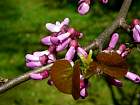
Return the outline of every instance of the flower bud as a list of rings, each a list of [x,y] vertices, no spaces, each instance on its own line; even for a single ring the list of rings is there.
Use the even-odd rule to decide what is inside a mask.
[[[49,75],[49,74],[48,70],[46,70],[40,73],[30,73],[29,75],[31,79],[40,80],[47,78]]]
[[[87,2],[82,2],[78,7],[78,11],[80,15],[85,15],[87,12],[88,14],[88,12],[90,8],[89,4],[85,3]]]
[[[140,25],[140,20],[138,19],[133,19],[132,23],[131,24],[131,28],[134,28],[136,24],[137,25]]]
[[[121,44],[119,47],[119,48],[116,52],[120,55],[125,51],[126,47],[126,45],[125,44]]]
[[[112,49],[115,48],[116,45],[119,39],[119,34],[118,33],[114,33],[111,38],[108,49]]]
[[[68,39],[61,43],[56,47],[56,51],[58,52],[63,50],[68,47],[69,44],[71,40],[71,38],[68,38]]]
[[[133,33],[133,37],[135,42],[140,42],[140,25],[135,25],[133,29],[132,28]]]
[[[60,27],[56,25],[51,23],[47,23],[46,26],[47,29],[51,32],[59,32],[61,28]]]
[[[108,2],[108,0],[98,0],[103,4],[107,4]]]
[[[133,82],[136,83],[140,84],[140,76],[139,76],[134,73],[128,71],[126,75],[124,76]]]
[[[75,47],[71,46],[67,52],[65,56],[65,59],[71,62],[74,57],[75,53],[76,52]]]
[[[78,46],[77,52],[80,57],[81,55],[85,57],[86,59],[88,55],[87,53],[83,48],[79,47]]]

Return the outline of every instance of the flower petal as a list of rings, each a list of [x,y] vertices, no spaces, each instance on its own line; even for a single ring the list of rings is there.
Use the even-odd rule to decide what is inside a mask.
[[[126,47],[126,45],[125,44],[121,44],[119,47],[119,48],[116,52],[120,55],[121,54],[125,51]]]
[[[30,75],[29,75],[31,79],[40,80],[44,79],[42,78],[44,77],[39,74],[41,73],[30,73]]]
[[[70,36],[70,33],[66,33],[62,34],[57,37],[60,41],[61,42],[62,42]]]
[[[51,42],[55,45],[57,45],[61,42],[60,41],[57,37],[52,37],[50,38]]]
[[[85,57],[86,59],[87,57],[87,53],[83,48],[79,47],[78,46],[77,52],[80,57],[81,55]]]
[[[109,49],[110,47],[111,49],[115,48],[116,45],[119,39],[119,34],[118,33],[114,33],[111,38],[109,45]]]
[[[42,66],[41,62],[27,62],[26,65],[27,67],[34,68]]]
[[[43,44],[48,45],[52,45],[51,39],[50,41],[51,36],[48,36],[43,38],[42,37],[41,41]]]
[[[75,47],[71,46],[67,52],[65,56],[65,59],[69,61],[72,61],[73,57],[74,59],[75,51],[76,53]]]
[[[90,7],[87,3],[84,2],[80,4],[78,8],[78,10],[79,14],[83,15],[87,13],[89,11]]]
[[[133,29],[133,37],[135,42],[140,42],[140,34],[139,30],[135,27]]]
[[[124,76],[135,83],[140,83],[140,76],[136,75],[137,74],[130,72],[126,72],[128,73]]]
[[[70,44],[71,38],[69,38],[63,42],[61,43],[63,44],[59,44],[56,48],[57,53],[58,52],[63,50],[68,47],[69,42]]]
[[[24,57],[28,60],[35,61],[39,61],[39,57],[29,54],[28,54]]]
[[[60,27],[56,25],[51,23],[47,23],[46,26],[47,29],[52,32],[59,32],[60,31]]]

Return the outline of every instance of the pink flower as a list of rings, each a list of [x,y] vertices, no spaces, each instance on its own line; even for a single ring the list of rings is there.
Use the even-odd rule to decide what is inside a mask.
[[[26,60],[26,66],[32,68],[34,68],[42,66],[48,63],[51,63],[55,61],[55,59],[54,55],[49,53],[49,51],[45,50],[47,51],[35,52],[32,54],[28,54],[25,56]]]
[[[121,81],[109,76],[107,76],[106,79],[109,84],[119,87],[122,87],[122,82]]]
[[[131,24],[132,31],[133,33],[133,37],[134,41],[139,43],[140,41],[140,20],[138,19],[134,19]]]
[[[133,82],[136,83],[138,83],[139,85],[140,81],[140,76],[137,75],[133,73],[128,71],[126,75],[124,76],[127,78]]]
[[[108,0],[98,0],[103,4],[107,4],[108,2]]]
[[[30,73],[30,75],[29,75],[31,79],[40,80],[47,78],[49,75],[49,74],[48,70],[46,70],[40,73]]]
[[[120,55],[125,51],[126,47],[126,45],[125,44],[121,44],[119,47],[119,48],[116,52]]]
[[[106,49],[111,50],[114,48],[115,48],[116,45],[119,39],[119,34],[118,33],[114,33],[111,38],[109,45],[110,46]]]
[[[140,42],[140,25],[135,25],[133,29],[132,28],[133,34],[133,38],[135,42]]]
[[[90,7],[90,0],[80,0],[78,4],[79,4],[78,9],[79,14],[84,15],[89,11]]]
[[[57,46],[56,47],[56,51],[58,52],[63,50],[67,48],[71,40],[71,38],[68,38],[68,39],[64,41]]]
[[[78,32],[78,31],[73,28],[68,28],[68,33],[70,33],[70,37],[73,39],[78,38],[82,38],[83,37],[83,33]]]
[[[84,56],[86,59],[88,55],[87,54],[87,53],[83,48],[79,47],[77,49],[77,54],[80,56]]]
[[[88,89],[88,80],[85,80],[83,76],[84,75],[80,75],[80,98],[84,98],[88,96],[87,87]]]
[[[49,23],[47,23],[46,26],[47,29],[52,32],[60,32],[61,28],[65,25],[68,25],[69,23],[69,18],[65,18],[64,21],[61,22],[61,24],[58,20],[55,24]]]

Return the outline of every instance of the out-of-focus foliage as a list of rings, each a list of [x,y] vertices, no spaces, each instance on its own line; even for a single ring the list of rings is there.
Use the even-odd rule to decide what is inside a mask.
[[[83,45],[86,45],[94,39],[108,26],[109,26],[116,16],[118,11],[114,11],[111,9],[106,8],[98,3],[93,4],[91,12],[85,16],[80,16],[76,11],[76,5],[72,2],[68,2],[72,4],[67,4],[67,0],[0,0],[0,76],[7,78],[12,78],[19,75],[24,73],[30,70],[25,67],[25,60],[24,58],[25,54],[30,53],[37,50],[43,50],[47,48],[40,44],[40,39],[44,36],[49,34],[45,27],[46,22],[54,22],[57,20],[62,20],[66,17],[69,17],[71,21],[71,26],[72,26],[84,33],[84,38],[79,42]],[[72,105],[76,104],[81,105],[114,105],[119,103],[122,105],[136,105],[140,104],[139,102],[140,98],[140,90],[139,86],[134,84],[129,81],[122,79],[124,85],[121,89],[115,88],[117,87],[112,87],[105,82],[101,77],[95,76],[90,80],[91,83],[89,89],[89,97],[84,100],[74,101],[70,95],[66,95],[60,92],[52,86],[47,86],[47,80],[39,81],[29,81],[22,84],[8,91],[0,96],[0,105],[61,105],[63,104],[68,105]],[[131,53],[128,58],[128,62],[130,66],[130,70],[140,75],[140,54],[135,48]],[[132,6],[128,15],[127,20],[129,23],[134,18],[140,18],[140,0],[133,0],[134,2]],[[123,31],[118,30],[120,34],[122,39],[125,37],[125,40],[121,40],[119,43],[125,42],[129,39],[127,34]]]

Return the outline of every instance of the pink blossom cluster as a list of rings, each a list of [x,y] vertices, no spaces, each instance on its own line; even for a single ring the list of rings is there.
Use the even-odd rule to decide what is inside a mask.
[[[113,34],[109,43],[109,44],[108,48],[103,51],[104,52],[108,53],[110,51],[115,51],[113,49],[115,48],[117,43],[119,39],[119,34],[117,33],[113,33]],[[136,83],[140,84],[140,76],[136,74],[131,72],[128,70],[128,71],[125,76],[125,77],[135,83]],[[121,44],[118,49],[119,50],[116,50],[117,53],[123,58],[124,58],[128,55],[129,51],[125,44]],[[113,77],[107,76],[107,81],[113,85],[118,86],[118,87],[122,86],[122,82],[121,81],[116,79]]]
[[[82,38],[83,34],[83,33],[78,32],[77,30],[69,26],[69,18],[65,18],[62,22],[57,21],[55,24],[51,23],[47,23],[46,26],[46,27],[51,33],[52,34],[41,39],[41,43],[48,46],[49,47],[48,50],[35,52],[32,54],[28,54],[25,56],[26,60],[26,66],[30,68],[35,68],[43,66],[47,64],[48,64],[52,63],[56,61],[56,57],[57,53],[58,53],[66,49],[67,49],[67,52],[65,56],[65,59],[69,61],[72,65],[72,66],[74,65],[73,60],[75,55],[77,54],[86,58],[87,57],[87,53],[80,45],[77,40],[77,39]],[[49,77],[49,72],[50,71],[46,70],[40,73],[31,73],[30,76],[31,79],[40,80],[44,79]],[[81,98],[83,98],[87,96],[87,86],[85,81],[82,75],[80,75],[80,87],[81,91],[80,92]],[[48,81],[48,84],[52,85],[53,83],[53,82],[50,78]]]
[[[46,26],[46,27],[51,33],[51,35],[43,37],[41,40],[41,43],[48,46],[49,47],[48,50],[35,52],[32,54],[28,54],[25,56],[26,60],[26,66],[30,68],[35,68],[43,66],[47,64],[48,64],[52,63],[56,61],[56,57],[57,53],[58,53],[66,49],[67,51],[66,56],[65,54],[65,59],[69,61],[72,65],[73,67],[73,60],[75,55],[78,54],[80,56],[84,56],[85,58],[87,57],[87,53],[80,45],[77,40],[77,39],[82,38],[83,34],[83,33],[78,32],[77,30],[69,26],[69,18],[65,18],[62,22],[57,21],[55,24],[51,23],[47,23]],[[48,77],[49,77],[49,72],[50,71],[46,70],[40,73],[31,73],[30,76],[31,79],[40,80],[44,79]],[[82,92],[82,97],[86,96],[87,95],[83,95],[84,93],[83,89],[85,85],[83,85],[81,90]],[[49,84],[53,84],[53,82],[50,78],[48,81]],[[82,79],[81,81],[83,81]]]

